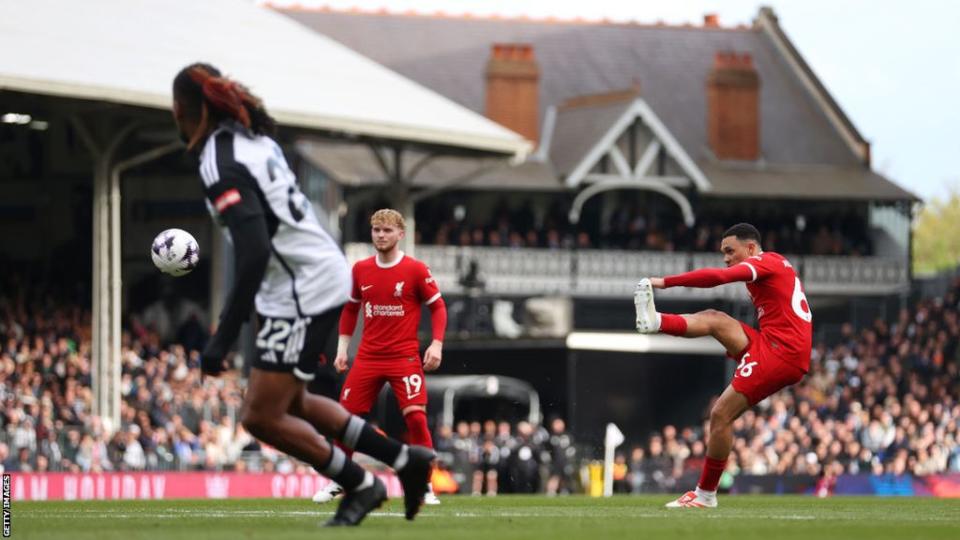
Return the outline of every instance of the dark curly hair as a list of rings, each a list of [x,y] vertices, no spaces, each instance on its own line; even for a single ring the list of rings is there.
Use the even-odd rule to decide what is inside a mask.
[[[754,240],[759,245],[761,241],[761,237],[757,228],[750,224],[746,223],[740,223],[730,227],[724,232],[723,237],[734,236],[740,241]]]

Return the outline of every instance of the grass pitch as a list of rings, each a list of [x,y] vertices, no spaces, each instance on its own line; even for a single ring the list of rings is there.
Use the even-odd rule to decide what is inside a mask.
[[[333,505],[319,506],[305,500],[222,500],[46,502],[14,502],[12,510],[12,538],[27,539],[127,540],[142,539],[315,539],[320,538],[445,540],[450,539],[652,539],[656,538],[709,540],[782,539],[960,539],[960,500],[908,498],[862,498],[840,497],[827,499],[787,496],[722,496],[719,509],[668,510],[663,507],[669,496],[615,497],[607,500],[582,497],[503,496],[492,498],[460,497],[444,497],[442,507],[426,507],[414,523],[404,521],[401,501],[393,500],[355,529],[324,529],[319,526],[333,513]]]

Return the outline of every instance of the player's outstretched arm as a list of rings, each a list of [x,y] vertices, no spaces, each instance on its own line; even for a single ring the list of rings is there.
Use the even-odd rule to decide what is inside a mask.
[[[754,271],[748,266],[744,264],[736,264],[726,268],[710,268],[700,269],[685,273],[662,278],[662,286],[657,288],[667,288],[680,286],[698,288],[710,288],[729,283],[751,281],[755,278]],[[657,286],[651,279],[651,284],[655,287]]]

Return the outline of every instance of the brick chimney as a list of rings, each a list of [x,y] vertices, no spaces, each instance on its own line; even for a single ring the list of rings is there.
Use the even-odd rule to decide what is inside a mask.
[[[518,133],[531,141],[537,142],[539,122],[539,71],[532,45],[519,43],[495,43],[492,47],[486,70],[486,117]]]
[[[714,64],[706,82],[708,141],[715,155],[720,159],[743,160],[755,160],[759,158],[760,133],[759,102],[759,77],[753,65],[751,54],[746,53],[740,54],[733,52],[716,52],[714,60]]]
[[[712,13],[706,13],[703,18],[703,26],[707,28],[718,28],[720,27],[718,14]]]

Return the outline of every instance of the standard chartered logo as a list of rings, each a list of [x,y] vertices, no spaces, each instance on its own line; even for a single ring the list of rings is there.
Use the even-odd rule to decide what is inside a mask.
[[[392,304],[384,305],[367,303],[367,316],[370,317],[374,316],[393,317],[401,317],[405,315],[403,304],[398,304],[394,305]]]

